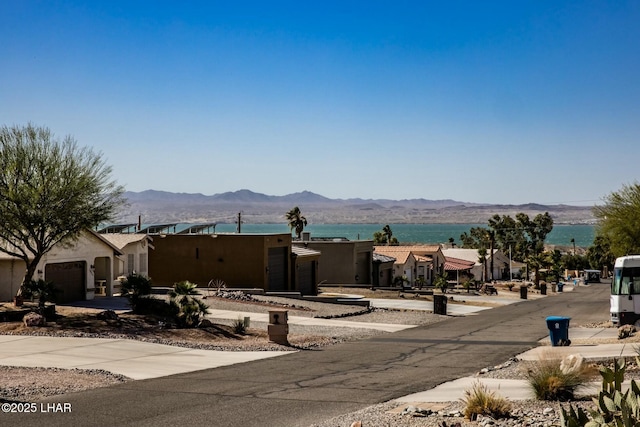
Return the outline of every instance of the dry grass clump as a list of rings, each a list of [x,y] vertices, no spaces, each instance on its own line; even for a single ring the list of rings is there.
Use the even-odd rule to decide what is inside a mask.
[[[510,402],[493,391],[489,391],[486,385],[479,382],[475,382],[470,390],[465,390],[465,395],[461,400],[465,405],[464,416],[473,421],[477,419],[478,415],[490,416],[495,419],[510,417],[511,406]]]
[[[571,355],[563,358],[552,352],[542,353],[540,359],[536,362],[531,362],[526,373],[527,379],[535,395],[538,400],[559,401],[565,401],[572,400],[576,389],[585,384],[593,378],[597,376],[597,368],[584,363],[582,357],[575,355]]]

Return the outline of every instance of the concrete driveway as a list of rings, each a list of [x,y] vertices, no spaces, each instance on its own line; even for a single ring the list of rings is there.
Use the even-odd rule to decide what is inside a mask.
[[[136,380],[152,378],[225,366],[273,357],[291,353],[287,351],[268,351],[234,352],[192,349],[125,339],[85,338],[7,335],[0,335],[0,365],[9,366],[44,367],[91,369],[100,369],[123,375]]]

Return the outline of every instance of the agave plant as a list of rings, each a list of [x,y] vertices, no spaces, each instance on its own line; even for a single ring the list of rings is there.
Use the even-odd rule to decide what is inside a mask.
[[[203,315],[207,314],[208,306],[200,299],[196,298],[197,292],[197,285],[188,281],[183,281],[174,284],[173,289],[169,292],[170,302],[177,310],[177,320],[178,324],[184,327],[196,327]]]

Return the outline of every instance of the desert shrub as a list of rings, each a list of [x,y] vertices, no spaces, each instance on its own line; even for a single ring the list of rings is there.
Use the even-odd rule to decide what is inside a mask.
[[[232,326],[233,326],[234,333],[241,335],[245,335],[247,331],[246,325],[243,319],[244,318],[238,317],[234,322]]]
[[[395,276],[393,280],[393,286],[405,288],[409,285],[409,281],[407,277],[408,276]]]
[[[176,319],[178,326],[185,327],[197,327],[201,317],[207,313],[208,307],[203,301],[194,297],[199,294],[196,289],[197,285],[188,281],[183,281],[174,284],[173,288],[169,293],[170,299],[170,303],[177,311]]]
[[[633,325],[627,324],[629,325],[624,325],[618,328],[618,339],[624,339],[633,336],[636,331],[636,327]]]
[[[150,296],[137,298],[136,307],[136,314],[151,315],[167,318],[173,318],[177,316],[178,312],[177,307],[164,300]]]
[[[467,280],[463,282],[463,288],[469,293],[471,288],[476,286],[475,285],[471,280]]]
[[[38,280],[31,280],[24,283],[21,287],[21,295],[26,298],[37,298],[39,307],[40,314],[43,314],[46,302],[54,302],[56,295],[59,291],[52,282],[40,279]]]
[[[570,364],[564,363],[562,359],[551,354],[547,354],[542,356],[539,361],[531,363],[526,373],[527,380],[535,395],[538,400],[565,401],[573,399],[576,388],[583,385],[595,375],[595,371],[592,367],[585,365],[580,359],[579,363]]]
[[[445,275],[438,275],[434,281],[434,287],[441,290],[443,294],[446,293],[448,286],[447,276]]]
[[[138,313],[139,308],[138,306],[141,299],[151,294],[151,281],[148,277],[134,273],[127,275],[124,280],[121,280],[121,295],[127,298],[133,312]]]
[[[511,409],[511,403],[503,397],[499,396],[496,392],[488,390],[487,386],[479,382],[475,382],[470,390],[465,390],[464,396],[461,400],[465,404],[464,415],[471,420],[476,420],[478,415],[482,415],[489,416],[496,419],[509,417]]]

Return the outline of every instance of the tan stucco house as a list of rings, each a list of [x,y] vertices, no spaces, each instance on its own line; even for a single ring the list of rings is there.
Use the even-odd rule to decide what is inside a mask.
[[[491,280],[492,276],[490,269],[490,255],[487,253],[486,260],[486,273],[487,277],[484,279],[483,267],[479,260],[480,257],[477,249],[451,248],[447,248],[442,250],[446,257],[461,259],[474,263],[474,265],[471,269],[471,274],[473,274],[475,280]],[[494,263],[493,278],[496,280],[500,280],[509,277],[509,257],[504,254],[501,250],[494,249]]]
[[[38,265],[33,280],[42,279],[53,282],[59,291],[55,301],[61,303],[79,300],[89,300],[95,298],[97,290],[104,288],[104,295],[112,295],[115,278],[113,268],[122,252],[110,242],[97,233],[91,230],[84,230],[76,241],[63,245],[58,245],[46,254]],[[0,252],[0,301],[11,301],[16,294],[26,271],[25,261]]]
[[[299,241],[295,244],[318,251],[322,254],[319,261],[318,272],[318,279],[320,283],[334,284],[359,285],[371,285],[372,279],[373,241],[369,240],[357,240],[353,241],[343,238],[310,238],[309,240]]]
[[[177,282],[187,280],[204,287],[212,280],[223,280],[229,288],[258,288],[267,291],[293,291],[291,280],[291,247],[292,239],[290,234],[250,234],[221,233],[219,234],[159,234],[153,236],[153,250],[149,252],[149,275],[154,286],[171,286]]]
[[[432,285],[435,275],[444,273],[445,257],[441,249],[440,245],[399,245],[397,246],[375,246],[375,252],[396,259],[394,263],[394,277],[405,277],[409,284],[414,285],[422,281],[427,285]]]

